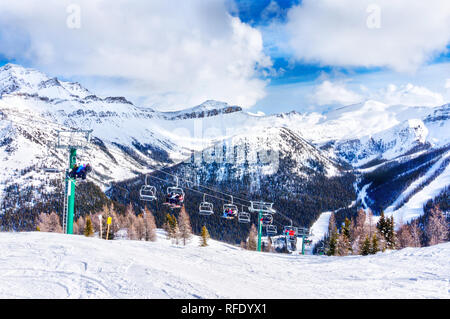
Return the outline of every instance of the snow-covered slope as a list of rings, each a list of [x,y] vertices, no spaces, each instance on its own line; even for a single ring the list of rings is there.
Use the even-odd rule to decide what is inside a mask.
[[[134,298],[276,298],[285,299],[308,298],[342,298],[346,299],[361,298],[449,298],[449,279],[450,243],[423,248],[412,248],[366,256],[330,257],[275,254],[246,251],[237,247],[210,240],[208,247],[199,247],[199,238],[195,237],[188,246],[174,246],[160,231],[157,242],[143,242],[124,240],[107,241],[83,236],[33,232],[29,233],[0,233],[0,267],[2,271],[0,286],[0,298],[40,298],[49,299],[96,298]]]

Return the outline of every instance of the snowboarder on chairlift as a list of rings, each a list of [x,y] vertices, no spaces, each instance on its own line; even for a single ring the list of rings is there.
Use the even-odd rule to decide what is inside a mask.
[[[92,169],[89,163],[85,165],[79,165],[75,164],[71,171],[69,175],[72,178],[82,178],[84,181],[86,178],[87,174],[91,172],[92,170]]]
[[[83,178],[81,179],[85,180],[87,175],[92,169],[89,163],[85,165],[80,165],[80,166],[76,172],[77,176],[77,178]]]
[[[69,177],[75,179],[76,177],[76,173],[79,167],[77,164],[75,164],[69,174]]]

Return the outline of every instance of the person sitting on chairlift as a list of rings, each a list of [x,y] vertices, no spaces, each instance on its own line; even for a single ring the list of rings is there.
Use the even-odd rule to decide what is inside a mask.
[[[79,165],[75,164],[69,174],[69,177],[75,179],[76,177],[76,173],[79,167]]]
[[[179,206],[180,204],[180,194],[175,193],[174,195],[173,193],[172,199],[173,203],[175,206]]]
[[[170,204],[173,204],[173,199],[174,195],[172,191],[171,193],[168,193],[166,198],[166,202]]]
[[[92,169],[89,163],[85,165],[79,165],[75,164],[71,171],[69,175],[72,178],[81,178],[84,180],[86,179],[88,172],[89,174],[92,170]]]

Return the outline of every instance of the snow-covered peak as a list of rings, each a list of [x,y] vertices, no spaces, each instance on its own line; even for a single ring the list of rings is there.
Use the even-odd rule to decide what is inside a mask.
[[[200,118],[214,116],[221,114],[226,114],[231,113],[238,112],[242,111],[242,108],[238,106],[231,106],[227,103],[213,100],[207,100],[201,104],[194,107],[172,112],[161,112],[162,117],[173,120],[181,119]]]
[[[9,63],[0,68],[0,95],[16,93],[21,94],[36,95],[40,97],[45,97],[51,99],[65,99],[84,98],[87,96],[92,94],[78,83],[62,81],[55,77],[51,78],[45,74],[34,69],[23,67],[19,65]]]
[[[33,69],[29,69],[18,65],[9,63],[0,68],[0,95],[16,92],[25,93],[34,93],[37,91],[40,84],[49,80],[49,78],[43,73]]]

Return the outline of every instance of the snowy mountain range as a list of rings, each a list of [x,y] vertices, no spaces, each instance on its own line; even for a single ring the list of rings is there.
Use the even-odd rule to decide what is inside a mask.
[[[410,190],[415,181],[421,180],[420,188],[430,186],[437,177],[448,182],[448,161],[450,137],[450,104],[435,107],[391,105],[371,100],[337,109],[323,114],[293,112],[270,115],[254,114],[223,102],[209,100],[200,105],[172,112],[163,112],[135,105],[124,97],[99,97],[80,84],[64,81],[18,65],[8,64],[0,68],[0,162],[4,163],[0,176],[0,199],[5,196],[3,191],[14,184],[22,187],[44,185],[49,192],[53,189],[49,180],[62,176],[49,177],[41,168],[53,167],[63,171],[67,165],[67,150],[56,149],[57,131],[72,128],[92,130],[92,142],[87,149],[79,151],[79,161],[93,163],[94,170],[90,177],[93,182],[105,189],[113,182],[136,178],[158,166],[169,167],[176,164],[189,162],[192,155],[198,159],[193,166],[198,180],[221,184],[234,180],[248,183],[248,192],[261,193],[261,183],[282,181],[286,191],[295,189],[297,181],[312,180],[318,175],[330,178],[353,174],[357,180],[354,185],[355,200],[378,211],[388,208],[401,197],[411,199],[421,193],[421,189]],[[420,203],[437,194],[449,183],[439,183],[430,189]],[[385,190],[384,185],[398,185],[394,190]],[[398,202],[395,209],[388,209],[393,213],[403,205]],[[402,183],[394,182],[403,176]]]

